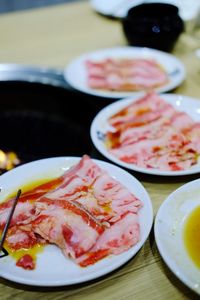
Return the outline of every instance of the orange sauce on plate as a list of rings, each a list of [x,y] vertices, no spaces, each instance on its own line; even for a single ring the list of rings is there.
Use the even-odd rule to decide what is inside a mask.
[[[185,246],[189,255],[194,263],[199,269],[200,267],[200,206],[198,206],[192,211],[186,220],[184,228],[184,232],[183,235]]]
[[[22,186],[21,188],[22,192],[21,197],[22,200],[24,196],[25,197],[25,201],[34,201],[34,191],[38,188],[47,187],[45,188],[49,191],[57,187],[62,180],[61,177],[57,177],[59,178],[51,179],[44,179],[35,181]],[[8,252],[11,257],[17,261],[18,261],[27,254],[30,255],[34,263],[35,263],[37,258],[37,254],[42,252],[44,250],[45,244],[38,243],[30,248],[26,249],[27,248],[24,248],[17,250],[10,249],[5,240],[4,248],[8,251]],[[2,203],[7,201],[12,198],[16,196],[16,192],[14,192],[9,195]],[[0,237],[2,233],[0,229]],[[29,193],[32,193],[30,197]]]
[[[9,249],[5,243],[5,248],[9,253],[10,256],[17,261],[22,257],[27,254],[29,254],[33,259],[33,261],[36,261],[37,255],[37,254],[42,252],[44,249],[44,245],[38,244],[37,244],[31,248],[27,249],[23,248],[25,249],[13,250]]]

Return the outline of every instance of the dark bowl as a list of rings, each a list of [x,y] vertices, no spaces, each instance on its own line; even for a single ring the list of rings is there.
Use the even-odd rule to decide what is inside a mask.
[[[184,30],[184,23],[179,15],[179,11],[177,7],[171,4],[163,3],[145,3],[140,5],[133,7],[129,10],[126,16],[122,20],[122,25],[123,31],[126,37],[129,44],[133,46],[140,46],[149,47],[157,49],[168,52],[172,51],[174,47],[176,42],[180,35]]]

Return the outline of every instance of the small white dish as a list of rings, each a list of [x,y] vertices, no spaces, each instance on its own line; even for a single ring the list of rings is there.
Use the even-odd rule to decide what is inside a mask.
[[[108,98],[122,98],[127,97],[133,95],[139,95],[145,92],[143,91],[132,92],[128,91],[109,91],[93,89],[88,87],[87,80],[87,72],[85,64],[86,60],[98,61],[107,58],[123,58],[136,59],[138,58],[153,59],[161,65],[168,75],[169,81],[168,83],[154,90],[159,93],[169,91],[180,85],[184,80],[186,75],[185,72],[185,68],[181,61],[172,55],[159,50],[143,47],[132,47],[128,46],[126,47],[121,47],[111,48],[99,50],[89,53],[84,54],[72,61],[64,70],[64,77],[67,82],[74,88],[84,93],[96,96]]]
[[[180,14],[180,15],[184,21],[188,21],[194,19],[196,16],[200,7],[200,2],[196,0],[189,0],[191,1],[183,0],[142,0],[108,0],[90,0],[91,7],[97,12],[103,15],[117,18],[121,18],[125,17],[129,9],[134,6],[144,3],[156,2],[163,3],[169,3],[175,5],[179,8]]]
[[[148,194],[145,189],[139,181],[131,175],[120,168],[108,163],[98,160],[94,160],[100,167],[108,171],[110,175],[123,184],[143,202],[143,206],[138,213],[141,232],[141,238],[139,242],[127,251],[119,255],[115,255],[109,256],[93,265],[83,268],[77,265],[72,261],[64,256],[58,247],[51,245],[46,246],[43,252],[38,254],[36,264],[36,270],[25,270],[16,266],[15,261],[12,257],[8,256],[0,259],[0,276],[6,279],[19,283],[36,286],[57,286],[70,285],[85,282],[102,276],[118,268],[132,258],[138,252],[145,242],[149,235],[153,221],[153,213],[152,204]],[[20,188],[29,183],[42,179],[48,179],[58,177],[66,170],[73,165],[79,162],[80,158],[76,157],[59,157],[40,160],[25,164],[6,173],[0,177],[0,189],[1,187],[0,201],[2,201],[11,193],[16,191]]]
[[[190,288],[200,295],[200,269],[195,266],[188,254],[184,245],[183,236],[183,231],[184,223],[187,218],[194,208],[200,205],[200,179],[189,182],[172,193],[167,198],[162,204],[159,209],[155,219],[154,225],[155,239],[160,253],[163,259],[168,266],[175,275],[185,284]]]
[[[92,123],[90,133],[92,141],[97,150],[102,154],[108,159],[113,162],[121,166],[131,170],[154,175],[170,176],[174,176],[194,174],[200,172],[200,161],[189,169],[181,171],[162,171],[164,170],[145,168],[139,167],[133,164],[126,163],[120,160],[110,153],[106,147],[103,137],[104,137],[106,132],[111,129],[108,123],[108,119],[113,115],[128,105],[132,102],[138,100],[138,96],[132,96],[131,98],[119,100],[109,105],[104,108],[97,114]],[[185,96],[174,94],[162,94],[161,98],[167,102],[173,105],[177,111],[183,111],[187,113],[192,117],[194,121],[200,122],[200,100],[193,98]]]

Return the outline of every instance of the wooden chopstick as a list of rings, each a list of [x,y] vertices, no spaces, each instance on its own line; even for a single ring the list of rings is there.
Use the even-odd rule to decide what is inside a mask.
[[[21,189],[19,189],[15,198],[11,209],[7,220],[5,226],[3,230],[1,239],[0,244],[0,254],[3,250],[3,246],[6,236],[11,220],[16,206],[18,200],[21,194]]]

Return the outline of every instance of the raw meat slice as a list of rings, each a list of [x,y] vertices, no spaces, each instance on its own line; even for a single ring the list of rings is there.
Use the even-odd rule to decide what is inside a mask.
[[[169,80],[166,72],[155,60],[151,59],[142,59],[144,58],[130,59],[125,58],[123,59],[116,59],[108,58],[101,61],[96,62],[91,60],[86,60],[87,82],[89,87],[93,89],[102,89],[112,91],[128,91],[149,90],[166,84]]]
[[[77,263],[84,267],[85,267],[96,262],[100,259],[110,254],[119,254],[127,250],[138,242],[140,238],[140,228],[138,220],[138,216],[136,214],[128,213],[115,223],[111,227],[106,229],[100,237],[94,247],[88,252],[84,255],[77,259]]]
[[[44,197],[36,202],[36,210],[37,216],[32,224],[34,232],[35,232],[49,242],[57,245],[61,248],[64,254],[73,258],[78,257],[88,251],[95,243],[99,236],[104,230],[103,226],[91,215],[85,210],[81,207],[71,201],[65,200],[53,200]]]
[[[96,257],[94,262],[110,254],[117,254],[127,250],[139,240],[140,232],[138,220],[138,212],[142,205],[141,200],[136,197],[128,189],[102,169],[89,157],[89,156],[84,155],[78,164],[74,165],[61,176],[45,184],[39,186],[25,193],[20,197],[6,240],[7,247],[13,251],[24,248],[29,249],[38,244],[48,243],[57,245],[61,249],[65,256],[77,260],[86,257],[91,259],[91,254]],[[5,222],[7,216],[13,200],[11,199],[0,205],[0,213],[1,229],[3,229]],[[16,264],[23,267],[23,259]],[[86,261],[79,265],[89,265]]]
[[[114,128],[106,133],[106,145],[109,152],[120,160],[124,162],[144,168],[151,168],[169,171],[176,171],[188,169],[199,161],[200,149],[200,123],[195,122],[187,113],[178,111],[170,104],[166,102],[158,95],[153,92],[151,92],[133,102],[108,119],[109,124]]]

